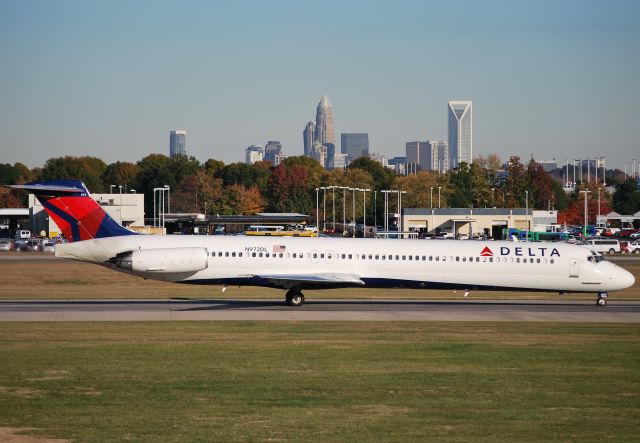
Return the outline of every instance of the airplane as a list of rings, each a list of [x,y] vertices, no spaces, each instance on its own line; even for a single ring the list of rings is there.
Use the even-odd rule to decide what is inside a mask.
[[[142,235],[129,230],[110,217],[92,198],[84,183],[78,180],[50,180],[11,186],[33,192],[69,242],[55,246],[55,256],[96,264],[148,279],[187,284],[208,285],[222,285],[224,290],[228,285],[273,287],[286,290],[285,301],[289,306],[302,306],[305,300],[302,290],[346,287],[444,289],[465,290],[465,297],[470,290],[502,290],[597,293],[597,306],[606,306],[609,291],[625,290],[636,282],[631,273],[608,261],[600,254],[583,246],[560,243],[501,241],[419,240],[271,237]]]

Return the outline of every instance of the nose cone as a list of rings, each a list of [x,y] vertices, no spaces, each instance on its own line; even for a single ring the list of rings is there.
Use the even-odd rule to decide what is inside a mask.
[[[623,269],[619,269],[617,279],[616,279],[620,286],[620,289],[625,289],[630,287],[634,285],[635,283],[635,278],[633,274]]]

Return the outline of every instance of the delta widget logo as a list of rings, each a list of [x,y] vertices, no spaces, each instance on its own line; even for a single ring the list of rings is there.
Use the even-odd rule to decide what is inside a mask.
[[[493,257],[494,255],[490,248],[487,246],[481,251],[480,256],[487,257]]]

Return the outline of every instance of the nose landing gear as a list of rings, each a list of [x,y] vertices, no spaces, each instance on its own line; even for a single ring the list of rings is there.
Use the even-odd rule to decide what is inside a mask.
[[[598,292],[596,303],[597,306],[606,306],[607,302],[608,293],[604,291],[600,292]]]

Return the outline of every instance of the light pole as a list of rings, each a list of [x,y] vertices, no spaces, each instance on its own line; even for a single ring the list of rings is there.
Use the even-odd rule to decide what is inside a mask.
[[[492,190],[492,207],[496,208],[495,201],[495,188],[490,189]]]
[[[362,189],[363,195],[363,238],[366,238],[366,192],[370,191],[370,189]]]
[[[118,185],[119,189],[119,206],[120,224],[122,225],[122,185]]]
[[[526,208],[526,212],[525,216],[527,225],[527,230],[526,237],[528,242],[529,240],[529,227],[528,208],[528,195],[529,191],[527,189],[525,192]]]
[[[584,201],[584,220],[583,235],[585,239],[586,237],[587,228],[588,220],[588,213],[587,196],[591,191],[588,189],[584,189],[586,190],[580,191],[580,193],[584,193],[585,198]]]
[[[430,206],[432,210],[433,208],[433,187],[430,187]]]
[[[374,227],[376,233],[377,231],[377,190],[375,190],[374,193]]]
[[[321,187],[320,189],[324,190],[323,191],[323,232],[326,231],[326,193],[327,187]]]
[[[601,188],[599,186],[597,189],[598,195],[598,199],[597,204],[598,202],[597,209],[597,215],[596,224],[599,222],[601,214],[600,211],[600,192]]]
[[[356,230],[355,211],[355,191],[359,189],[356,188],[351,188],[351,189],[353,192],[352,196],[353,210],[352,214],[353,226],[353,238],[357,237],[356,236]]]
[[[333,232],[335,235],[335,190],[336,186],[333,185],[329,187],[332,189],[332,224]]]
[[[164,187],[167,191],[168,195],[167,202],[168,200],[168,213],[171,213],[170,198],[170,186],[168,185],[164,185]]]
[[[321,188],[315,188],[316,192],[316,231],[319,237],[320,226],[319,223],[319,189]]]
[[[440,210],[441,206],[441,197],[440,199],[441,193],[441,186],[438,186],[438,207]]]
[[[346,192],[349,188],[345,186],[344,186],[342,187],[341,187],[343,191],[343,237],[345,236],[346,230]]]
[[[117,185],[110,184],[112,185],[108,185],[110,186],[110,194],[114,193],[113,192],[113,188]]]

